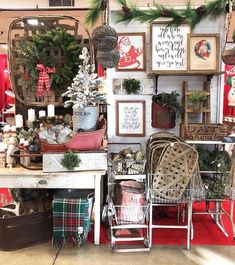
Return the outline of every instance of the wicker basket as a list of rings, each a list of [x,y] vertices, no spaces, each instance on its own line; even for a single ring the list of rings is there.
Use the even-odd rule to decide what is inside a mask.
[[[162,153],[157,169],[153,177],[153,189],[155,197],[163,199],[175,200],[180,199],[184,192],[197,166],[198,156],[197,151],[192,147],[184,143],[177,142],[179,143],[172,143],[167,145]]]

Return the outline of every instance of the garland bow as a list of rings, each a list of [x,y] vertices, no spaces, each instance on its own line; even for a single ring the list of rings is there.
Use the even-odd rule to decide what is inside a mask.
[[[55,67],[49,68],[51,67],[46,67],[42,64],[38,64],[37,63],[36,68],[39,72],[38,82],[36,94],[37,97],[41,97],[43,96],[44,86],[46,90],[45,92],[45,96],[48,96],[51,86],[50,77],[49,79],[49,74],[54,73],[55,73]]]

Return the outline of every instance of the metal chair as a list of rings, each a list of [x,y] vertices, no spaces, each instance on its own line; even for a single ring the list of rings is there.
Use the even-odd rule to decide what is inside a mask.
[[[198,155],[197,151],[192,147],[182,142],[174,142],[176,143],[171,143],[165,146],[156,169],[154,173],[149,175],[149,190],[150,212],[150,230],[149,234],[150,240],[150,247],[152,244],[152,229],[161,228],[187,229],[187,243],[186,248],[189,249],[190,247],[190,234],[192,215],[192,195],[191,197],[192,188],[190,185],[190,181],[196,169],[197,169]],[[187,203],[187,224],[179,225],[164,225],[153,224],[153,207],[166,206],[179,204],[181,203]]]

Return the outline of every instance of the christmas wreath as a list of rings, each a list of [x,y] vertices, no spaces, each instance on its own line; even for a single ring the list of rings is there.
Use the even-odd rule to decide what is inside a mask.
[[[32,39],[25,41],[21,43],[19,48],[17,51],[20,55],[21,64],[24,65],[25,71],[23,76],[21,80],[24,85],[30,88],[34,91],[38,88],[38,80],[40,76],[40,71],[47,71],[49,80],[49,89],[56,90],[62,90],[68,86],[77,72],[79,67],[80,61],[79,57],[81,49],[75,37],[61,28],[58,27],[32,36]],[[57,56],[60,51],[62,56],[60,57]]]

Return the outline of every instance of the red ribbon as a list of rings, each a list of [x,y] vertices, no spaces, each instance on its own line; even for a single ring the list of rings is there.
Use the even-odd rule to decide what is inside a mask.
[[[55,73],[55,67],[51,68],[50,67],[46,67],[42,64],[37,64],[36,68],[39,72],[38,83],[36,94],[37,97],[39,97],[43,96],[44,86],[45,88],[45,96],[48,96],[51,86],[51,84],[49,74],[54,73]]]

